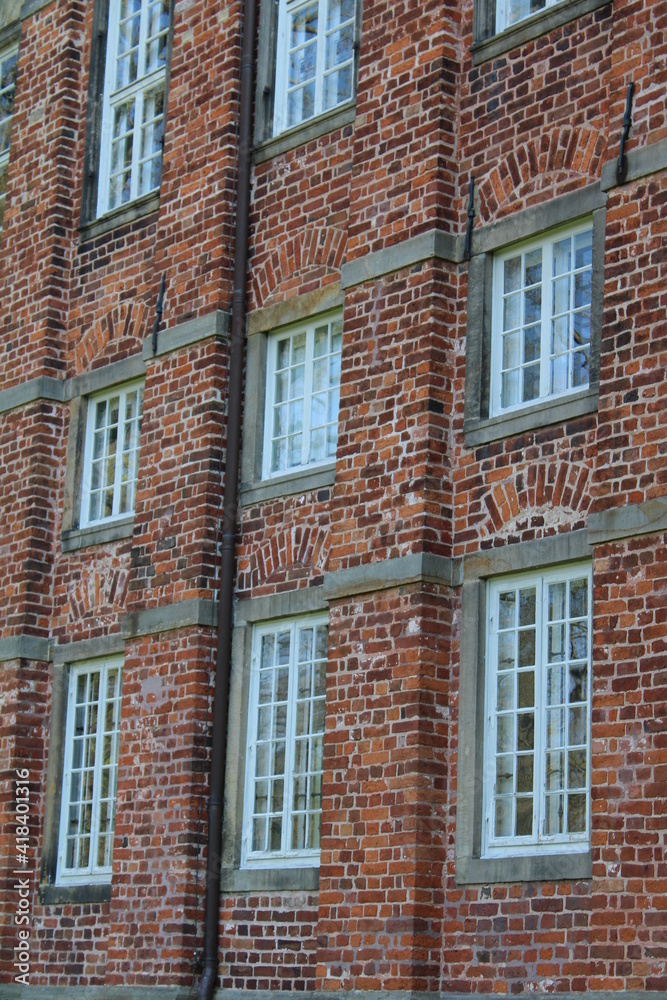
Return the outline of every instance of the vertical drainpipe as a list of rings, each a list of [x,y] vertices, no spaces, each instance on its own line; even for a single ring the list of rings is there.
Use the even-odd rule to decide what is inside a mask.
[[[245,292],[247,275],[252,137],[251,131],[256,0],[244,0],[242,12],[242,43],[239,109],[239,138],[237,160],[237,197],[231,330],[229,348],[227,431],[219,604],[219,613],[208,813],[209,821],[208,836],[203,971],[198,990],[198,1000],[211,1000],[216,987],[218,972],[220,873],[230,668],[237,518],[244,346],[246,313]]]

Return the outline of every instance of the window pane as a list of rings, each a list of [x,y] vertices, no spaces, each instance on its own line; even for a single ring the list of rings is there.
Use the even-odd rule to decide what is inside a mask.
[[[521,286],[521,256],[519,256],[506,260],[504,264],[504,292],[506,294],[520,290]]]
[[[500,712],[509,710],[515,707],[514,694],[514,676],[510,673],[498,675],[497,686],[497,710]]]
[[[524,283],[525,287],[542,282],[542,250],[539,248],[526,253],[524,257]]]
[[[545,820],[545,836],[552,836],[562,834],[563,830],[564,810],[564,796],[561,794],[551,794],[546,797]]]
[[[571,667],[569,673],[569,703],[586,702],[588,697],[587,686],[587,666],[580,666],[576,667]]]
[[[533,801],[532,797],[516,798],[516,836],[519,837],[532,835],[533,829]]]
[[[576,235],[574,239],[574,265],[575,269],[592,268],[592,229]]]
[[[514,792],[514,758],[511,754],[504,756],[498,756],[496,760],[496,793],[500,795]]]
[[[496,837],[508,837],[512,835],[512,799],[508,798],[497,798],[495,809],[495,833]]]
[[[519,626],[533,625],[536,621],[536,591],[534,587],[527,589],[521,589],[519,593]]]
[[[499,597],[499,628],[503,629],[511,627],[515,624],[516,591],[510,591],[505,593],[501,593]]]
[[[515,664],[515,632],[506,632],[500,634],[498,640],[498,669],[503,670],[512,669]]]
[[[522,671],[518,676],[518,708],[527,708],[535,705],[535,675],[533,671]]]
[[[571,269],[571,238],[568,237],[554,244],[553,255],[553,272],[554,276],[567,275]]]
[[[551,384],[553,393],[566,391],[568,385],[568,358],[566,354],[561,354],[553,359],[551,365]]]
[[[526,363],[540,359],[541,352],[541,332],[539,327],[534,326],[524,330],[524,359]]]
[[[589,381],[589,363],[588,358],[589,354],[588,350],[576,352],[572,358],[572,386],[575,387],[588,385]]]
[[[335,71],[328,74],[325,79],[324,100],[324,109],[327,110],[350,99],[352,94],[352,85],[353,81],[352,66],[351,63]]]
[[[541,285],[537,285],[527,290],[524,297],[524,325],[533,324],[540,321],[541,317]]]
[[[506,297],[504,301],[503,328],[506,331],[510,331],[520,326],[521,320],[521,298],[519,294],[514,294]]]
[[[511,25],[546,7],[548,0],[506,0],[507,7],[506,22],[500,28]]]
[[[587,827],[586,810],[586,796],[583,794],[574,794],[568,796],[568,832],[573,833],[578,833],[585,832]]]
[[[560,314],[568,312],[570,308],[570,277],[567,273],[566,275],[554,281],[552,286],[553,290],[553,295],[552,312],[554,316]]]
[[[515,749],[514,742],[514,720],[513,715],[503,715],[498,718],[497,729],[497,747],[498,753],[506,753]]]
[[[534,399],[537,399],[540,393],[540,369],[538,365],[534,365],[524,368],[524,380],[523,401],[527,402]]]
[[[503,367],[507,369],[519,367],[521,360],[521,344],[519,332],[515,332],[503,335]]]

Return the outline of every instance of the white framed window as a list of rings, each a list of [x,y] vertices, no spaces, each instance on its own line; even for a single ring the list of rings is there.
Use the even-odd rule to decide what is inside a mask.
[[[143,383],[134,383],[90,398],[88,402],[84,455],[80,528],[132,514],[134,507],[143,405]]]
[[[274,135],[289,129],[352,100],[354,91],[355,0],[279,0],[274,119]]]
[[[166,70],[170,23],[169,0],[109,0],[109,11],[105,76],[104,81],[97,214],[101,215],[158,189],[160,185],[166,98]]]
[[[115,812],[122,671],[122,659],[109,659],[70,667],[69,677],[57,875],[56,882],[61,885],[110,881]]]
[[[326,616],[311,617],[255,626],[253,634],[251,678],[250,684],[242,859],[242,867],[261,867],[318,865],[319,859],[322,770],[322,748],[325,714],[325,686],[328,626]]]
[[[18,61],[18,46],[14,45],[0,50],[0,229],[2,224],[6,191],[6,184],[11,138],[12,121],[14,109],[15,89]]]
[[[263,477],[282,474],[298,468],[320,464],[336,458],[342,339],[342,318],[338,315],[320,320],[269,336],[263,460]]]
[[[487,600],[488,615],[484,765],[484,811],[483,856],[513,856],[543,852],[587,851],[589,847],[590,775],[591,603],[592,577],[590,563],[536,574],[528,574],[489,581]]]
[[[547,398],[554,399],[587,387],[589,383],[591,352],[591,316],[593,233],[592,222],[588,221],[503,251],[494,256],[491,387],[491,415],[497,415]]]
[[[496,13],[496,31],[500,32],[516,23],[543,11],[550,7],[562,2],[562,0],[497,0]]]

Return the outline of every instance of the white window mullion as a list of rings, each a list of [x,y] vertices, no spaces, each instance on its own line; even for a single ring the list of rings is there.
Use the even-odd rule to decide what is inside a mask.
[[[91,872],[95,872],[98,867],[97,862],[97,852],[100,821],[101,799],[102,766],[103,760],[104,725],[106,713],[106,695],[108,679],[108,668],[105,663],[100,671],[97,715],[95,765],[93,775],[94,791],[91,821],[91,833],[89,861]]]
[[[143,130],[145,95],[150,83],[147,77],[146,52],[148,17],[149,12],[147,0],[143,0],[141,9],[139,35],[138,61],[137,78],[135,94],[135,116],[132,155],[131,186],[131,201],[137,198],[142,194],[141,187],[141,147],[143,139]]]
[[[118,38],[118,17],[114,0],[112,0],[109,10],[109,17],[107,37],[107,50],[104,76],[101,139],[99,158],[99,169],[97,214],[101,215],[108,210],[110,195],[113,135],[115,107],[111,99],[115,89],[117,62]]]
[[[271,474],[272,464],[272,456],[275,397],[275,388],[278,353],[278,338],[269,338],[267,354],[267,369],[264,430],[263,443],[263,459],[262,463],[264,478]]]
[[[503,323],[503,294],[505,261],[498,261],[493,271],[493,301],[496,306],[492,311],[492,360],[491,371],[498,373],[497,377],[491,380],[492,386],[491,413],[500,412],[502,399],[502,377],[501,373],[502,367]]]
[[[246,759],[247,779],[245,783],[244,808],[245,821],[243,825],[242,846],[244,855],[250,854],[252,850],[255,799],[258,722],[259,692],[259,666],[261,646],[261,637],[257,636],[253,644],[251,660],[251,670],[249,690],[249,703],[250,709],[248,723],[248,737]]]
[[[296,699],[297,681],[296,661],[297,625],[293,623],[290,630],[290,653],[288,695],[288,705],[286,729],[285,769],[284,778],[282,844],[283,854],[287,855],[292,848],[291,823],[293,798],[296,716]]]
[[[311,460],[311,426],[312,392],[313,359],[314,349],[314,327],[309,325],[306,329],[306,346],[305,359],[303,415],[302,462],[304,466],[309,464]]]
[[[146,76],[147,71],[146,60],[146,46],[148,34],[148,29],[149,9],[147,0],[143,0],[141,9],[140,20],[139,40],[138,69],[137,78],[141,79]]]
[[[127,397],[126,394],[120,394],[119,399],[118,425],[117,430],[116,453],[114,467],[113,501],[112,508],[113,516],[117,516],[120,508],[120,502],[121,484],[123,468],[123,450],[125,430],[126,401]]]
[[[59,835],[58,868],[59,873],[66,866],[67,836],[69,821],[71,786],[71,778],[74,726],[76,685],[75,674],[73,669],[70,673],[67,702],[66,719],[65,750],[63,764],[63,774],[61,812]]]
[[[141,122],[143,112],[143,92],[135,88],[131,95],[134,102],[134,123],[132,135],[132,150],[130,176],[130,201],[136,200],[138,193],[139,151],[140,142]]]
[[[553,309],[553,242],[549,242],[543,247],[542,289],[542,321],[541,344],[540,385],[540,397],[545,397],[551,394],[551,356],[552,352],[551,337],[551,332]]]
[[[326,67],[326,51],[327,29],[328,0],[318,0],[318,25],[317,48],[316,78],[315,95],[315,114],[316,116],[322,113],[324,105],[324,75]]]
[[[284,130],[287,116],[287,94],[289,50],[289,20],[290,14],[287,8],[286,0],[280,0],[278,16],[277,51],[274,100],[275,104],[274,109],[273,133],[277,134]]]
[[[535,772],[534,776],[535,818],[534,836],[536,843],[542,842],[544,831],[545,778],[546,760],[546,723],[547,719],[546,696],[546,675],[547,625],[544,610],[544,582],[540,581],[536,588],[536,644],[535,699],[536,704],[535,719]]]
[[[489,619],[487,637],[487,648],[489,652],[487,660],[487,679],[485,699],[486,731],[488,735],[488,745],[484,753],[484,790],[483,801],[485,832],[485,842],[490,843],[493,838],[497,787],[496,765],[497,727],[497,670],[498,648],[497,612],[498,594],[496,591],[490,600],[491,614]],[[489,672],[493,672],[494,684],[488,683]]]

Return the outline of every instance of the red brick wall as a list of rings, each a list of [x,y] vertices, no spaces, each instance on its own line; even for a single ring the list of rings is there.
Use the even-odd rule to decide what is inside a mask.
[[[220,980],[228,989],[383,989],[502,993],[665,989],[663,830],[665,826],[665,539],[649,535],[597,547],[594,560],[593,879],[589,882],[459,886],[454,879],[458,782],[461,592],[425,584],[334,600],[331,611],[320,892],[227,892],[221,904]],[[332,489],[254,503],[240,515],[237,592],[242,599],[319,586],[327,573],[420,552],[458,556],[586,527],[589,513],[664,496],[665,240],[663,173],[608,192],[599,413],[474,448],[465,448],[463,425],[467,265],[426,262],[346,290],[337,479]],[[627,82],[637,85],[630,152],[665,138],[665,12],[663,2],[603,7],[476,67],[471,60],[472,3],[377,3],[364,7],[356,122],[253,167],[250,309],[280,303],[339,281],[343,264],[436,227],[463,234],[469,173],[476,175],[476,228],[598,182],[602,164],[617,155]],[[233,229],[233,165],[239,70],[239,5],[177,1],[160,210],[104,234],[79,236],[93,4],[56,0],[24,22],[0,271],[2,389],[42,374],[73,377],[138,354],[151,330],[160,275],[166,275],[165,326],[228,308]],[[133,538],[64,554],[61,545],[67,405],[35,403],[0,416],[1,600],[3,637],[26,632],[62,643],[119,634],[125,613],[213,595],[227,369],[225,345],[210,340],[149,361]],[[206,712],[212,644],[210,630],[196,626],[131,640],[126,649],[112,899],[106,904],[41,905],[32,899],[34,985],[190,985],[194,949],[201,945],[203,853],[197,833],[208,751]],[[52,667],[6,661],[0,672],[0,846],[5,859],[11,850],[12,769],[25,763],[35,776],[34,864],[41,859]],[[11,980],[11,879],[4,873],[2,979]]]

